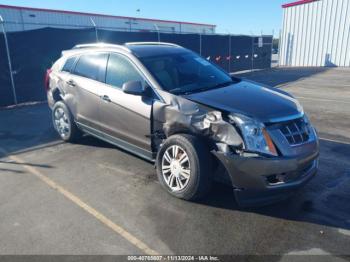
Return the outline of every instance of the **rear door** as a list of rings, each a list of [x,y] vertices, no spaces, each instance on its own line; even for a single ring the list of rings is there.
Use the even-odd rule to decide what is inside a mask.
[[[129,81],[141,81],[145,83],[143,75],[129,58],[121,54],[111,53],[108,60],[106,71],[106,83],[102,90],[102,96],[104,99],[100,107],[101,121],[102,127],[105,133],[118,139],[122,140],[121,143],[127,142],[123,146],[129,147],[140,154],[148,154],[151,150],[151,115],[153,99],[152,94],[141,96],[127,94],[122,91],[122,85]]]
[[[99,109],[99,105],[101,102],[101,98],[104,78],[104,74],[108,56],[108,53],[95,53],[82,54],[78,59],[72,72],[71,76],[67,81],[67,88],[71,89],[73,99],[72,106],[75,110],[74,114],[78,123],[99,130],[101,129]]]
[[[50,87],[51,87],[48,93],[48,100],[50,107],[53,107],[56,98],[53,97],[57,87],[59,91],[59,92],[64,99],[65,102],[71,110],[72,111],[71,105],[72,106],[71,100],[66,100],[66,98],[70,95],[73,90],[67,85],[68,80],[71,79],[71,69],[72,71],[74,65],[77,58],[77,56],[71,56],[66,59],[62,57],[62,58],[55,63],[52,68],[52,72],[50,74]],[[64,63],[63,65],[62,67],[62,63]]]

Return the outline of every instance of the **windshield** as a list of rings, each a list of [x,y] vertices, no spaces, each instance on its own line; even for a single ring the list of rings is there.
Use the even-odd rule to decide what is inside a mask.
[[[222,70],[205,59],[191,52],[185,52],[181,53],[176,53],[139,58],[150,72],[156,79],[163,89],[174,94],[186,94],[203,91],[228,85],[233,82],[230,76]]]

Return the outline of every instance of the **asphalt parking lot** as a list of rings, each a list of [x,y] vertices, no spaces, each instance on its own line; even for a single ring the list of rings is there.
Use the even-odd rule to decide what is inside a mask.
[[[338,68],[308,69],[280,69],[276,68],[240,75],[247,78],[282,88],[298,98],[318,130],[321,140],[320,170],[316,177],[293,198],[285,202],[266,207],[244,209],[237,207],[231,188],[217,184],[209,196],[198,202],[186,202],[172,197],[163,190],[156,179],[156,174],[152,164],[91,137],[86,137],[78,144],[61,143],[52,127],[49,110],[46,104],[40,104],[0,110],[0,254],[201,254],[231,255],[236,254],[270,254],[277,255],[276,261],[288,254],[313,254],[350,255],[350,78],[350,70]]]

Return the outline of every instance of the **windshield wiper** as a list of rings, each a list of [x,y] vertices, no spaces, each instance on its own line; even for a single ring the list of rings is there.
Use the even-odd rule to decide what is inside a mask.
[[[199,88],[198,89],[185,91],[181,90],[181,88],[177,88],[169,90],[169,92],[174,93],[172,94],[183,95],[188,95],[194,93],[202,92],[214,89],[228,86],[236,82],[232,81],[226,81],[228,82],[224,82],[214,85],[214,86]]]
[[[202,92],[210,90],[219,88],[228,86],[234,83],[233,81],[228,81],[226,82],[220,83],[213,86],[201,88],[196,90],[193,91],[195,92]]]
[[[183,92],[184,91],[180,88],[176,88],[168,90],[168,92],[172,93],[173,94],[182,94]]]

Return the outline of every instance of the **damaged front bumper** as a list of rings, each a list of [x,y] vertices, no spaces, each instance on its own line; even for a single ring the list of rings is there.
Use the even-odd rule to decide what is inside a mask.
[[[314,152],[304,155],[296,157],[275,157],[271,158],[259,157],[247,157],[236,155],[215,151],[214,154],[222,163],[226,169],[231,179],[237,201],[240,206],[256,206],[269,204],[283,200],[289,197],[298,189],[308,182],[317,173],[319,151],[315,150]]]

